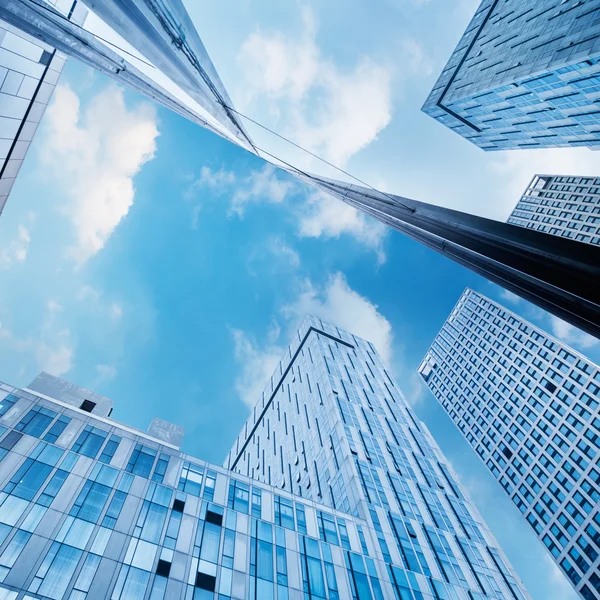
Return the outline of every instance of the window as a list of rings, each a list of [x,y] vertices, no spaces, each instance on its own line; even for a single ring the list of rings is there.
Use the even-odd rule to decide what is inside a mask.
[[[57,414],[56,412],[38,405],[32,408],[15,427],[15,429],[31,436],[39,438],[50,424]]]
[[[63,451],[59,449],[41,442],[32,453],[30,458],[27,458],[5,486],[3,491],[27,500],[32,500],[39,490],[55,466],[62,455]]]
[[[8,411],[20,398],[12,394],[8,394],[0,403],[0,417],[4,416]]]
[[[71,420],[69,417],[62,415],[52,426],[48,432],[43,439],[48,442],[53,443],[58,439],[65,429]]]
[[[291,530],[295,530],[294,514],[292,501],[277,495],[275,497],[275,524]]]
[[[79,436],[72,449],[75,452],[81,454],[90,458],[95,459],[108,434],[104,431],[91,425],[87,425]]]
[[[161,453],[153,474],[152,479],[154,481],[161,483],[163,482],[169,460],[169,456],[167,454]]]
[[[202,481],[204,472],[204,468],[186,461],[184,464],[180,478],[178,487],[179,491],[183,491],[199,498],[202,485]]]
[[[92,413],[95,407],[96,407],[96,403],[86,399],[83,402],[80,406],[80,409],[86,412],[91,413]]]
[[[206,474],[206,480],[204,488],[203,497],[208,500],[214,500],[214,490],[216,482],[216,472],[208,470]]]
[[[135,448],[132,454],[126,469],[126,471],[145,478],[148,478],[151,472],[157,452],[157,451],[141,444],[136,444]]]
[[[231,478],[230,482],[228,500],[228,507],[243,513],[248,514],[249,508],[249,492],[250,488],[248,485]]]
[[[99,461],[106,464],[109,464],[117,449],[121,440],[121,437],[115,435],[111,435],[110,439],[106,444],[100,456]]]

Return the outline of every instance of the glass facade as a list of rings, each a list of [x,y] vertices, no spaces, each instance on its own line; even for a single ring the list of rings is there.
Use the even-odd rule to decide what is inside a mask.
[[[509,223],[595,245],[600,245],[600,178],[590,177],[546,175],[536,175],[508,219]]]
[[[56,85],[65,62],[65,56],[43,42],[0,20],[0,215],[3,209],[39,123]],[[80,25],[84,21],[87,11],[83,5],[71,0],[46,0],[74,22]]]
[[[470,290],[466,290],[435,340],[419,368],[419,372],[435,396],[515,504],[584,600],[597,600],[600,596],[600,466],[600,368],[581,355],[498,304]]]
[[[267,454],[280,443],[291,448],[293,433],[285,434],[286,419],[304,453],[290,451],[292,480],[278,472],[281,454],[263,459],[253,478],[186,456],[173,444],[33,391],[0,384],[0,598],[7,600],[135,600],[435,600],[525,599],[529,597],[475,509],[465,497],[426,429],[413,415],[370,344],[310,319],[300,332],[306,339],[282,363],[286,388],[294,395],[256,406],[270,431],[265,448]],[[276,485],[260,480],[264,463]]]
[[[417,419],[371,343],[308,316],[281,361],[227,457],[224,467],[258,481],[294,495],[297,504],[307,499],[328,507],[316,512],[320,542],[344,549],[352,566],[348,544],[354,540],[374,561],[377,584],[370,575],[352,591],[354,598],[525,598],[529,597],[479,515],[460,488],[448,464],[423,423]],[[287,529],[306,527],[304,514],[275,496],[275,523]],[[344,511],[343,523],[333,518],[331,510]],[[247,492],[241,501],[249,503]],[[236,503],[238,490],[232,491]]]
[[[595,146],[600,145],[600,110],[597,104],[600,90],[600,0],[483,0],[423,106],[423,111],[485,150],[524,148]]]

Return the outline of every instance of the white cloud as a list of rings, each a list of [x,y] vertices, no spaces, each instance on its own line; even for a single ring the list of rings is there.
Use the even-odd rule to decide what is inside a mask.
[[[343,274],[335,273],[322,288],[317,288],[308,280],[303,282],[296,302],[281,309],[281,314],[287,320],[286,327],[292,331],[307,314],[311,314],[341,328],[345,329],[372,342],[385,362],[389,364],[391,357],[393,336],[390,322],[378,312],[378,307],[350,288]],[[234,341],[235,358],[240,368],[240,373],[235,382],[236,389],[243,402],[251,407],[255,405],[284,354],[285,348],[279,341],[281,337],[281,328],[278,322],[273,320],[266,337],[266,342],[262,345],[239,329],[231,329]]]
[[[521,297],[508,290],[501,288],[500,295],[502,299],[507,301],[513,304],[517,304],[518,303],[522,300]]]
[[[280,179],[274,166],[267,163],[262,169],[254,170],[244,177],[237,177],[234,172],[225,170],[222,166],[218,172],[205,165],[201,168],[200,177],[192,185],[187,195],[192,196],[198,189],[207,188],[213,191],[218,196],[230,196],[231,200],[228,212],[228,216],[236,215],[243,219],[246,208],[249,204],[257,204],[262,202],[276,204],[282,203],[295,188],[295,183],[289,180]],[[199,207],[194,207],[193,223],[192,228],[196,228],[199,211]]]
[[[0,269],[8,269],[16,262],[22,262],[26,259],[29,245],[31,239],[29,230],[24,225],[18,225],[17,234],[16,238],[5,244],[3,248],[0,251]]]
[[[392,355],[392,345],[393,337],[391,323],[378,311],[378,307],[369,300],[350,288],[345,277],[342,273],[336,273],[330,277],[326,285],[321,289],[316,288],[309,280],[304,283],[304,288],[295,303],[284,308],[284,314],[301,319],[307,314],[311,314],[341,328],[351,332],[373,343],[386,364],[390,364]]]
[[[98,364],[95,368],[97,375],[96,382],[103,382],[111,380],[117,375],[117,368],[113,365],[102,364]]]
[[[598,344],[599,340],[596,338],[580,330],[574,326],[553,315],[549,315],[552,331],[554,335],[564,342],[571,345],[579,346],[583,348],[589,348]]]
[[[112,303],[109,308],[109,314],[111,318],[115,320],[120,319],[123,313],[123,310],[120,304],[116,303]]]
[[[267,241],[267,249],[270,253],[290,266],[296,268],[300,266],[300,257],[297,251],[290,246],[280,237],[274,237]]]
[[[294,184],[290,181],[286,181],[278,178],[275,169],[272,165],[266,164],[262,170],[253,171],[250,175],[243,180],[238,188],[233,195],[229,214],[235,214],[240,217],[243,217],[246,206],[250,203],[266,202],[276,204],[282,203],[294,187]]]
[[[17,337],[11,330],[3,327],[0,331],[0,337],[12,352],[27,356],[34,360],[38,368],[54,375],[63,375],[72,369],[74,357],[74,350],[69,329],[65,328],[61,321],[62,306],[53,300],[49,300],[46,305],[46,311],[37,335],[24,338]]]
[[[77,95],[65,84],[56,88],[53,102],[46,111],[45,130],[40,149],[42,159],[69,201],[63,209],[72,221],[75,231],[76,242],[68,252],[78,263],[82,263],[102,249],[115,228],[127,214],[134,201],[133,179],[143,165],[154,157],[158,133],[155,110],[149,103],[142,103],[130,110],[126,107],[122,88],[111,85],[96,95],[82,111]]]
[[[365,57],[360,59],[352,69],[343,71],[328,58],[322,56],[316,42],[316,27],[313,15],[309,7],[302,10],[302,25],[296,38],[279,32],[267,33],[256,31],[243,43],[238,58],[244,77],[242,97],[242,105],[250,106],[262,113],[259,120],[283,123],[283,133],[301,145],[340,166],[344,165],[350,157],[372,142],[391,120],[391,87],[392,73],[390,68]]]
[[[551,149],[508,151],[496,153],[488,165],[493,177],[502,182],[502,186],[497,186],[497,191],[492,193],[483,207],[480,195],[471,199],[479,206],[473,206],[474,212],[481,214],[484,209],[487,216],[505,221],[532,179],[535,174],[573,175],[593,175],[600,172],[600,152],[595,152],[585,148],[557,148]],[[462,206],[459,210],[464,210],[471,207]]]
[[[250,408],[257,403],[270,378],[282,357],[284,350],[275,343],[279,334],[276,329],[276,335],[271,331],[267,345],[263,348],[259,348],[257,343],[240,330],[231,328],[231,332],[234,342],[234,355],[236,360],[240,365],[241,371],[235,382],[235,387],[242,401]]]
[[[323,192],[317,192],[310,195],[307,201],[300,210],[299,235],[303,237],[314,237],[337,238],[344,233],[354,236],[357,240],[378,253],[379,263],[385,262],[385,255],[382,249],[383,240],[388,230],[383,224],[358,211],[353,207],[330,195]]]

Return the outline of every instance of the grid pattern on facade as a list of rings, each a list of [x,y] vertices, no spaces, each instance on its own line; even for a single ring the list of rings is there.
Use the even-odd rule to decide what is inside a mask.
[[[419,373],[449,415],[524,516],[583,598],[589,600],[600,598],[600,580],[597,574],[600,567],[600,512],[598,508],[600,481],[600,373],[597,365],[498,304],[470,290],[466,290],[435,340],[419,368]]]
[[[0,212],[1,214],[39,123],[56,85],[65,62],[65,57],[50,46],[0,20]],[[77,5],[72,1],[54,0],[49,2],[75,22],[82,23],[87,13],[83,5]]]
[[[427,515],[414,519],[415,512],[428,510],[399,473],[395,478],[405,508],[390,514],[373,504],[368,521],[198,460],[145,434],[27,391],[0,384],[0,597],[8,600],[61,599],[162,600],[338,600],[348,598],[359,600],[482,600],[486,598],[526,598],[501,552],[493,546],[449,470],[443,467],[436,476],[445,478],[457,516],[443,516],[431,492],[421,486],[433,513],[448,523],[440,529]],[[460,519],[463,529],[451,530],[453,518]],[[417,430],[417,440],[426,443],[426,432]]]
[[[596,103],[600,93],[600,0],[483,0],[440,76],[423,107],[424,112],[485,150],[499,150],[513,148],[596,146],[600,143],[600,112]]]
[[[401,564],[414,576],[413,591],[436,598],[525,598],[527,593],[504,557],[495,563],[497,544],[475,508],[463,494],[452,471],[424,425],[416,417],[370,343],[313,318],[308,318],[303,324],[231,450],[224,466],[250,477],[364,519],[376,538],[383,561],[394,567]]]
[[[546,175],[536,175],[508,219],[509,223],[590,244],[600,245],[600,178],[590,177]]]

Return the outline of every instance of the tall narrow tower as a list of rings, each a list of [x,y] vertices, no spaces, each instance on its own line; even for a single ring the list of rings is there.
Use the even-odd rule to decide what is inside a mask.
[[[499,304],[467,288],[437,336],[419,368],[419,373],[448,414],[520,511],[584,600],[597,600],[600,596],[600,467],[600,368],[588,359]]]
[[[309,316],[303,323],[233,446],[224,467],[293,494],[348,513],[350,520],[363,519],[378,541],[377,553],[402,599],[402,576],[398,567],[406,568],[413,593],[432,594],[434,598],[471,598],[498,597],[516,600],[526,598],[527,594],[481,517],[461,490],[451,469],[423,423],[417,419],[372,344]],[[294,520],[293,507],[276,496],[276,518]],[[323,539],[327,539],[332,525],[321,510],[316,514]]]

